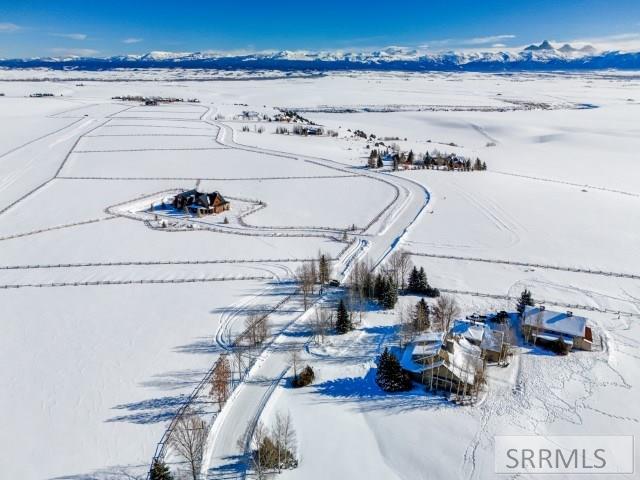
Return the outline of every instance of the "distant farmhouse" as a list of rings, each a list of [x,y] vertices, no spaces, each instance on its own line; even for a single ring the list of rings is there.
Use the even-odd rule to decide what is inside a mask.
[[[593,337],[591,328],[587,324],[587,318],[574,315],[571,311],[565,312],[555,312],[547,309],[543,306],[535,307],[527,306],[522,317],[522,330],[526,339],[539,343],[549,345],[563,341],[569,351],[573,348],[584,350],[592,350]]]
[[[180,193],[174,197],[173,202],[174,208],[181,210],[187,209],[191,213],[195,214],[199,216],[203,215],[216,214],[229,210],[230,206],[230,202],[226,200],[219,192],[215,191],[211,193],[205,193],[194,190],[185,191]]]

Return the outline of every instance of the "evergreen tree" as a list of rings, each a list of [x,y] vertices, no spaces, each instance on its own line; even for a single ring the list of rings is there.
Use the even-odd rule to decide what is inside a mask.
[[[351,319],[343,300],[341,298],[337,311],[336,330],[338,334],[343,334],[353,330],[353,326],[351,322]]]
[[[521,294],[519,300],[517,304],[517,311],[521,314],[519,315],[523,315],[526,306],[534,306],[534,301],[531,292],[526,288]]]
[[[419,273],[417,267],[414,266],[409,276],[407,289],[408,288],[409,293],[418,293],[420,292],[419,277]]]
[[[388,310],[394,308],[398,300],[398,293],[397,286],[391,277],[387,277],[385,281],[385,286],[382,295],[381,303],[383,308]]]
[[[319,282],[323,285],[328,283],[330,274],[330,261],[324,253],[319,254],[318,267],[318,276]]]
[[[418,273],[418,291],[421,293],[427,293],[428,289],[430,288],[427,279],[425,271],[423,267],[420,267],[420,269]]]
[[[409,376],[402,368],[396,356],[389,352],[386,347],[379,360],[376,378],[376,382],[384,391],[391,392],[406,391],[412,389],[412,383]]]
[[[412,150],[410,150],[406,161],[407,163],[412,165],[414,162],[414,154]]]
[[[376,168],[376,167],[378,163],[378,153],[376,149],[372,149],[370,153],[368,163],[368,167],[371,168]]]
[[[413,312],[412,320],[413,326],[413,330],[417,332],[423,331],[429,328],[429,308],[423,297],[416,305]]]
[[[381,302],[386,288],[386,277],[382,276],[381,274],[377,274],[375,279],[374,286],[374,298],[380,302]]]
[[[161,460],[154,460],[153,464],[150,471],[150,477],[149,475],[150,480],[173,480],[173,477],[169,469],[165,463]]]
[[[384,165],[383,161],[382,156],[378,156],[377,161],[377,168],[382,168]]]

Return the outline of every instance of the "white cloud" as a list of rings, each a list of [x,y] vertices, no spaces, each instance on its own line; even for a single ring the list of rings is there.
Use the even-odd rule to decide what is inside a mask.
[[[0,33],[9,33],[14,32],[18,30],[20,30],[21,27],[15,24],[7,22],[0,22]]]
[[[82,41],[87,39],[88,36],[86,34],[78,33],[55,33],[51,35],[53,36],[74,40]]]
[[[56,55],[65,56],[78,56],[83,57],[94,56],[100,52],[97,50],[85,48],[76,49],[72,48],[71,49],[65,48],[53,48],[49,50]]]
[[[432,40],[422,45],[417,46],[419,49],[434,50],[443,50],[448,49],[465,50],[465,47],[481,47],[502,48],[506,46],[502,41],[516,38],[516,35],[506,34],[479,37],[463,38],[451,38]]]
[[[140,38],[130,37],[132,38],[127,38],[122,40],[122,43],[127,44],[133,44],[142,42],[143,40],[144,39]]]
[[[624,33],[615,35],[587,38],[580,38],[559,43],[569,43],[574,46],[579,47],[587,45],[591,45],[600,50],[607,51],[615,51],[613,50],[640,52],[640,33]]]
[[[515,35],[507,34],[497,35],[481,37],[476,37],[464,40],[464,39],[460,42],[469,45],[479,45],[490,44],[504,40],[516,38]]]

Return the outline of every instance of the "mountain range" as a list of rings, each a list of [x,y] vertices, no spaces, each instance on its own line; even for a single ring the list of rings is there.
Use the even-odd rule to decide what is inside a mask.
[[[589,44],[578,49],[568,44],[556,48],[546,40],[538,45],[531,45],[518,52],[450,52],[433,54],[403,47],[392,47],[370,52],[330,52],[286,51],[235,55],[205,52],[186,53],[164,52],[150,52],[143,55],[134,55],[103,57],[80,57],[76,56],[0,59],[0,68],[40,68],[82,70],[109,70],[125,68],[164,68],[297,71],[304,70],[325,71],[348,70],[429,71],[486,71],[490,72],[511,71],[593,70],[610,69],[640,69],[640,52],[633,53],[616,51],[599,52]]]

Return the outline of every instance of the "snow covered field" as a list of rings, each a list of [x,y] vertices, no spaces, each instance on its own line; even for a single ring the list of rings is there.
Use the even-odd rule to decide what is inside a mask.
[[[504,296],[517,296],[525,286],[552,304],[572,304],[594,324],[601,348],[558,358],[539,349],[525,350],[507,369],[491,368],[487,395],[476,407],[460,407],[418,389],[398,395],[386,395],[375,385],[375,357],[386,346],[398,345],[395,312],[370,312],[357,330],[319,345],[309,341],[309,314],[304,315],[299,301],[280,312],[279,325],[291,325],[260,358],[247,385],[238,390],[209,438],[205,463],[209,479],[245,471],[229,460],[249,423],[260,418],[269,425],[277,412],[290,411],[298,436],[299,468],[281,474],[285,479],[493,478],[493,434],[640,435],[639,385],[640,307],[640,103],[638,77],[614,74],[333,74],[314,78],[234,81],[84,81],[84,86],[65,80],[80,73],[55,72],[56,81],[7,81],[17,73],[0,70],[0,75],[0,210],[0,361],[1,409],[8,413],[0,440],[6,478],[42,479],[65,478],[105,480],[143,474],[172,415],[221,353],[220,332],[239,332],[249,310],[277,304],[290,290],[294,270],[321,251],[339,259],[334,273],[339,279],[356,255],[368,256],[375,264],[396,248],[411,251],[414,264],[425,267],[431,285],[456,293],[463,314],[514,307]],[[194,188],[198,180],[203,190],[218,190],[225,196],[264,202],[265,207],[216,230],[163,231],[108,209],[164,190]],[[369,149],[353,132],[358,129],[420,154],[432,150],[481,158],[489,167],[480,173],[425,170],[372,172],[365,168]],[[244,110],[273,114],[278,107],[301,108],[300,115],[338,133],[337,137],[304,137],[273,134],[279,123],[234,120]],[[317,372],[314,386],[292,390],[282,378],[291,348],[298,348]],[[163,104],[155,107],[110,99],[122,95],[152,95],[200,99],[200,103]],[[26,98],[33,92],[52,92],[56,97]],[[415,304],[416,297],[403,297],[401,304]]]

